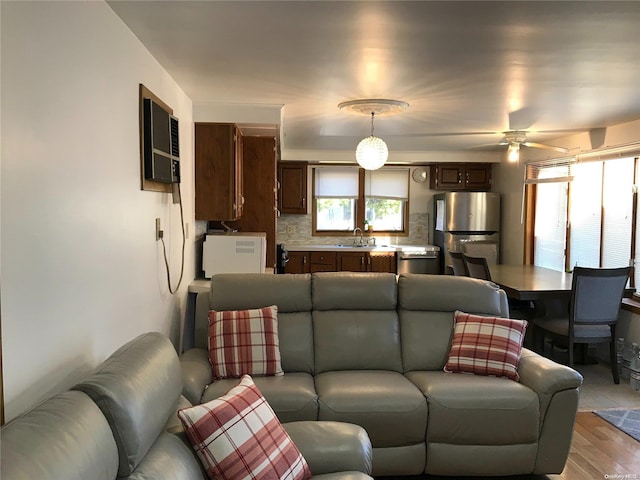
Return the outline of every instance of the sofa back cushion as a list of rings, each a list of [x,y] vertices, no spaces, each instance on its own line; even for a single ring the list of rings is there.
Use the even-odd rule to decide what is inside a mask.
[[[118,476],[125,477],[131,474],[141,462],[167,424],[169,417],[176,414],[182,390],[181,366],[176,351],[168,338],[159,333],[153,332],[141,335],[125,344],[104,361],[94,374],[73,388],[89,395],[98,406],[109,423],[118,447],[119,461]]]
[[[355,370],[360,369],[402,371],[399,322],[396,310],[397,298],[397,288],[395,275],[391,274],[330,272],[313,274],[312,285],[314,344],[316,373],[338,370]]]
[[[281,363],[284,372],[300,372],[313,373],[314,368],[313,347],[313,335],[311,315],[311,274],[290,274],[284,275],[262,274],[219,274],[212,277],[209,298],[208,310],[239,310],[260,308],[273,305],[278,306],[278,334]],[[208,320],[207,313],[197,309],[195,347],[207,349]]]
[[[401,326],[402,356],[404,371],[425,370],[441,370],[446,362],[453,331],[454,311],[459,310],[475,314],[508,317],[508,307],[506,294],[493,283],[467,277],[436,275],[402,274],[398,280],[398,312]]]
[[[3,426],[0,434],[1,438],[2,478],[10,479],[67,480],[115,480],[118,468],[118,451],[109,424],[96,404],[84,392],[68,391],[49,399],[32,410]]]

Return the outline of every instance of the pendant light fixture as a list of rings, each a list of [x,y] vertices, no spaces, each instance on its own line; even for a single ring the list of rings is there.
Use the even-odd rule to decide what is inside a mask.
[[[388,156],[388,149],[386,144],[381,138],[374,136],[374,121],[375,115],[390,115],[399,113],[404,111],[408,108],[408,104],[402,101],[382,99],[365,99],[350,101],[340,103],[338,107],[353,113],[371,115],[371,135],[360,141],[356,149],[356,160],[361,167],[368,170],[375,170],[380,168],[386,163]]]

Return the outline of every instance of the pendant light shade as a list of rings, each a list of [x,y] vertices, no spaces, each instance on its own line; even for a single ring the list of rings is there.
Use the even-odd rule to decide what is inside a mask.
[[[374,170],[378,169],[384,165],[388,158],[388,149],[386,143],[381,139],[372,135],[360,141],[356,149],[356,159],[359,165],[368,170]]]

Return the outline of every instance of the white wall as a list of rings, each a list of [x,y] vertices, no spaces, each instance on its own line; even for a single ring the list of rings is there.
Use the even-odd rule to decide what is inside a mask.
[[[180,121],[182,192],[186,222],[193,226],[193,138],[191,101],[105,2],[5,2],[1,4],[2,82],[1,268],[2,346],[6,419],[11,419],[48,396],[72,386],[123,343],[145,331],[161,331],[178,344],[188,283],[194,276],[194,248],[192,238],[187,240],[185,279],[177,297],[168,292],[160,242],[155,242],[155,218],[160,217],[168,245],[174,285],[179,275],[181,241],[179,208],[171,203],[170,195],[140,190],[138,90],[141,82],[173,108]]]

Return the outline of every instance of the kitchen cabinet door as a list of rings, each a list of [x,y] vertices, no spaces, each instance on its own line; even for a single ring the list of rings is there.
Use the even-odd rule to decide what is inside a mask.
[[[487,191],[491,189],[492,164],[482,163],[454,163],[450,164],[446,163],[431,165],[430,188],[438,190],[459,190],[482,191]]]
[[[492,164],[467,164],[465,167],[465,189],[470,190],[491,190],[492,168]]]
[[[289,260],[285,267],[285,273],[310,273],[310,252],[294,251],[289,251],[288,256]]]
[[[279,209],[282,214],[307,214],[307,164],[303,162],[280,162],[278,168],[278,176],[280,184],[278,205]]]
[[[276,185],[276,163],[275,138],[266,136],[244,136],[242,144],[242,181],[244,194],[244,201],[242,217],[238,220],[228,224],[241,232],[266,232],[266,268],[275,268],[276,246],[276,201],[275,197]]]
[[[337,271],[366,272],[368,269],[368,254],[365,252],[338,252],[337,257]]]
[[[395,252],[370,252],[368,255],[368,271],[375,272],[385,272],[396,273],[396,256]]]
[[[243,194],[242,171],[242,135],[236,124],[206,123],[195,123],[195,219],[209,221],[219,220],[226,221],[236,220],[241,217],[244,200]]]

